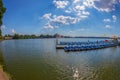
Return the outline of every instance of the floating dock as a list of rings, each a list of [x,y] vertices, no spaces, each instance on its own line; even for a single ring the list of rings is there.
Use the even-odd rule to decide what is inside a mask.
[[[112,40],[108,41],[110,40],[105,40],[103,41],[98,41],[88,42],[90,41],[86,42],[60,42],[60,43],[56,45],[56,49],[64,49],[66,51],[81,51],[90,50],[101,49],[105,48],[114,47],[120,45],[120,42]]]
[[[67,45],[56,45],[56,49],[65,49],[63,48]]]

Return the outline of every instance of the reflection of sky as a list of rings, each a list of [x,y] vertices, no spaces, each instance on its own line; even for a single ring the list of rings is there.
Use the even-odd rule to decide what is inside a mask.
[[[13,0],[9,1],[10,0],[3,0],[4,4],[7,9],[7,10],[3,19],[3,21],[4,25],[2,26],[3,32],[3,34],[14,33],[28,34],[32,34],[49,33],[49,34],[58,33],[66,35],[79,36],[102,36],[106,35],[107,36],[116,35],[120,35],[119,33],[120,17],[120,1],[118,0],[57,0],[47,0],[43,1],[37,0],[33,1],[25,0],[21,0],[17,1]]]

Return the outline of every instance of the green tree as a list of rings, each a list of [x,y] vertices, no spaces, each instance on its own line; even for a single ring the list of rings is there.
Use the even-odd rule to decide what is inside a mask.
[[[4,14],[6,10],[7,9],[3,6],[3,2],[4,1],[0,0],[0,36],[2,36],[2,29],[1,31],[2,19]]]
[[[19,34],[14,34],[13,37],[13,39],[19,39]]]

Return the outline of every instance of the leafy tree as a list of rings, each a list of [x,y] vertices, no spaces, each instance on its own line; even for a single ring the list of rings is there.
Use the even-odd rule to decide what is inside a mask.
[[[14,34],[13,39],[19,39],[19,34]]]
[[[6,9],[3,5],[3,1],[1,0],[0,1],[0,36],[2,36],[2,32],[1,28],[3,15],[5,13]]]

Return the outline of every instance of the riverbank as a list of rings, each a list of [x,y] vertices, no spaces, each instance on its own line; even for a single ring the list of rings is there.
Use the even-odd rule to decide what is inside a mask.
[[[6,73],[5,73],[1,67],[0,68],[0,80],[9,80],[9,78]]]

